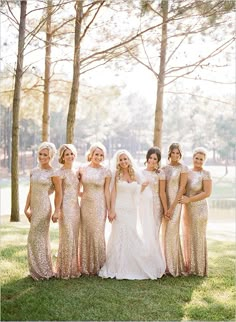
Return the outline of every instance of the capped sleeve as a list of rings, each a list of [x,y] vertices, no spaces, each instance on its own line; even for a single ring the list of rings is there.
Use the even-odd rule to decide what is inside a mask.
[[[188,173],[189,170],[187,166],[186,165],[182,165],[181,169],[181,173]]]
[[[60,169],[54,169],[53,174],[52,172],[52,177],[60,177],[62,180],[64,178],[64,174],[62,170]]]
[[[159,174],[159,179],[161,180],[165,180],[166,178],[166,177],[165,173],[163,169],[158,170],[160,171]]]
[[[112,177],[112,173],[110,169],[109,168],[105,168],[105,175],[106,179],[107,177],[111,178]]]
[[[211,180],[212,179],[211,176],[210,172],[205,170],[204,169],[203,176],[203,180]]]

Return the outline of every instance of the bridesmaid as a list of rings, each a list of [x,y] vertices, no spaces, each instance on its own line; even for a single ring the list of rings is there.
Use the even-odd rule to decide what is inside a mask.
[[[88,152],[87,159],[89,164],[80,168],[79,173],[81,180],[81,184],[83,188],[83,192],[81,194],[81,212],[80,237],[79,245],[80,251],[80,259],[81,273],[88,275],[96,275],[105,262],[105,221],[107,216],[107,212],[110,211],[110,192],[109,188],[111,179],[111,171],[101,164],[105,156],[105,147],[100,143],[96,143],[91,146]]]
[[[54,276],[52,265],[49,230],[51,214],[51,205],[49,195],[54,190],[52,178],[54,171],[50,163],[56,152],[55,144],[48,142],[43,142],[38,149],[38,156],[39,166],[30,171],[30,187],[25,206],[24,211],[30,223],[30,228],[28,236],[27,250],[28,254],[28,261],[30,276],[35,280],[48,279]],[[56,178],[53,183],[56,183]]]
[[[199,147],[194,150],[193,155],[193,167],[189,172],[188,177],[187,190],[186,194],[180,198],[180,202],[187,205],[187,211],[185,214],[185,226],[184,243],[186,250],[186,265],[189,273],[192,274],[202,276],[207,276],[207,249],[206,232],[208,216],[208,206],[206,198],[210,196],[212,189],[212,182],[210,172],[203,169],[203,167],[207,157],[207,151],[203,148]]]
[[[159,234],[163,215],[167,212],[167,199],[165,189],[166,182],[165,179],[165,174],[163,170],[159,168],[159,164],[161,160],[161,150],[157,147],[152,147],[147,151],[145,164],[146,168],[142,171],[143,181],[142,188],[143,192],[141,193],[140,206],[139,210],[142,221],[142,225],[144,237],[145,241],[149,243],[148,246],[149,251],[153,253],[152,260],[156,267],[156,275],[159,279],[165,272],[165,267],[166,269],[165,261],[163,257],[160,245],[160,238]]]
[[[59,163],[63,165],[59,170],[55,172],[54,176],[58,178],[60,183],[62,197],[61,210],[60,212],[56,211],[53,215],[53,221],[56,222],[59,218],[59,247],[56,268],[56,277],[64,279],[75,278],[80,276],[79,268],[78,249],[78,242],[79,220],[80,210],[78,201],[79,183],[78,177],[73,165],[75,159],[77,155],[76,148],[71,144],[62,144],[59,149]],[[57,199],[57,192],[55,197]]]
[[[185,191],[187,181],[188,173],[188,167],[180,163],[182,157],[181,146],[177,143],[172,143],[169,148],[168,155],[169,164],[163,168],[166,176],[167,187],[166,191],[167,193],[167,201],[168,209],[166,213],[163,222],[163,246],[166,262],[167,269],[166,273],[176,277],[181,275],[185,273],[183,257],[181,246],[179,229],[180,229],[181,208],[181,204],[177,203],[182,196]]]

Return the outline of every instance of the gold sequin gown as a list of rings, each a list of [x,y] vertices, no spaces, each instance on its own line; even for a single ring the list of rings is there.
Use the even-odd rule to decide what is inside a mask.
[[[30,206],[32,214],[27,246],[28,258],[29,272],[33,279],[37,280],[50,278],[54,275],[52,265],[49,230],[51,214],[51,205],[49,195],[53,190],[52,177],[53,173],[53,169],[49,170],[36,168],[31,171],[30,180],[31,185]]]
[[[80,240],[79,244],[80,250],[80,265],[82,274],[97,274],[104,263],[106,258],[105,251],[105,234],[106,206],[104,188],[105,178],[111,177],[111,171],[104,167],[94,168],[89,165],[81,168],[81,180],[83,187],[83,194],[81,200],[81,209]]]
[[[163,247],[166,261],[167,271],[169,273],[173,276],[179,276],[184,273],[185,270],[180,237],[180,230],[181,208],[181,204],[178,203],[175,208],[172,216],[171,220],[163,219],[162,231],[163,243]],[[166,189],[168,209],[174,201],[178,192],[180,184],[180,179],[181,173],[187,173],[188,171],[187,166],[181,164],[176,166],[168,165],[163,168],[164,172],[165,172],[167,185]]]
[[[78,251],[78,239],[79,229],[80,211],[78,199],[78,188],[79,182],[77,174],[75,170],[71,169],[59,169],[55,175],[60,176],[62,180],[62,191],[63,196],[62,201],[62,216],[59,220],[59,247],[57,259],[56,270],[56,274],[58,278],[68,279],[69,278],[75,278],[80,276],[79,260]]]
[[[208,266],[207,257],[207,246],[206,233],[208,217],[208,206],[207,199],[203,199],[195,202],[191,202],[187,204],[187,212],[189,229],[188,233],[187,238],[184,243],[185,247],[190,247],[188,252],[190,258],[186,258],[186,262],[188,263],[189,273],[201,276],[207,276],[207,270]],[[203,180],[211,180],[211,176],[209,172],[205,170],[199,171],[201,172],[191,170],[188,174],[187,192],[186,195],[190,197],[197,195],[203,191]]]

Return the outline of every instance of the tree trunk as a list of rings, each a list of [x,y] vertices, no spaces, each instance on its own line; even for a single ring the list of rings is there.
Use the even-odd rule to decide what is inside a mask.
[[[76,115],[76,111],[78,100],[79,88],[80,66],[80,44],[81,26],[83,11],[83,1],[81,0],[76,0],[76,14],[74,44],[74,50],[73,73],[73,78],[70,98],[68,114],[67,119],[67,125],[66,142],[69,143],[73,143],[74,139],[74,130]]]
[[[51,44],[52,38],[51,27],[52,5],[52,0],[47,0],[47,13],[46,34],[46,43],[45,50],[46,48],[45,57],[45,66],[44,87],[44,101],[43,106],[42,127],[42,141],[49,141],[50,139],[50,128],[49,124],[50,116],[49,104],[50,94],[50,84],[51,56]]]
[[[167,30],[168,8],[168,0],[162,0],[161,4],[162,8],[162,17],[163,17],[161,45],[160,57],[159,78],[158,76],[157,93],[156,104],[155,117],[154,134],[154,138],[153,142],[155,146],[159,146],[161,149],[162,139],[162,135],[163,113],[163,98],[164,92],[165,72],[166,62],[167,40]]]
[[[19,210],[19,188],[18,175],[19,177],[18,168],[19,141],[19,113],[20,105],[21,87],[23,72],[24,45],[25,37],[25,29],[26,15],[27,1],[21,0],[20,4],[21,8],[20,14],[19,35],[18,46],[17,65],[15,79],[15,84],[13,102],[13,114],[12,137],[12,149],[11,172],[12,177],[11,180],[12,201],[11,210],[11,216],[10,221],[20,221]]]

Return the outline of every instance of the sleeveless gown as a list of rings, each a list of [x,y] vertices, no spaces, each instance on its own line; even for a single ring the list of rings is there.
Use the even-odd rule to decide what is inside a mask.
[[[129,183],[121,180],[116,183],[117,187],[116,202],[115,206],[116,218],[112,223],[112,230],[108,241],[107,250],[107,259],[105,264],[99,272],[99,276],[103,278],[110,278],[134,280],[151,279],[155,279],[159,273],[159,270],[155,262],[150,261],[150,254],[143,240],[142,230],[139,219],[138,213],[138,209],[140,194],[140,185],[136,182]]]

